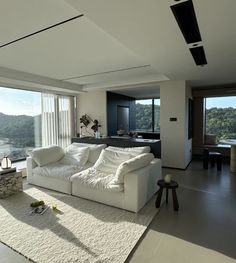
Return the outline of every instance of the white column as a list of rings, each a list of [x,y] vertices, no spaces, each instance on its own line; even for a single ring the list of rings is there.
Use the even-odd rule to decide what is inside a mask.
[[[161,101],[160,114],[160,127],[161,147],[161,151],[162,165],[168,167],[176,168],[185,169],[188,164],[191,160],[192,140],[188,138],[188,100],[191,95],[190,88],[186,86],[186,81],[167,81],[160,84],[160,97]]]

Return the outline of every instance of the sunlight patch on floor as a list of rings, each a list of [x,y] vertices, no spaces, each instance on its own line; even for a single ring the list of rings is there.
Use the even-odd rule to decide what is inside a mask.
[[[139,249],[135,252],[129,262],[132,263],[139,263],[143,262],[154,263],[158,262],[159,263],[190,263],[200,263],[235,263],[236,260],[226,256],[220,253],[215,251],[186,241],[173,236],[158,232],[150,229],[146,236],[144,241],[139,245]]]

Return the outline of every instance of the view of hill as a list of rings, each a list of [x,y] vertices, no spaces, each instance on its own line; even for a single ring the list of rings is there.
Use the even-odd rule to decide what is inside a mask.
[[[145,131],[152,131],[152,105],[150,104],[143,104],[137,103],[136,106],[136,130]],[[154,105],[154,119],[155,117],[154,126],[154,131],[160,132],[160,106],[158,105]]]
[[[36,116],[16,115],[17,116],[12,115],[8,115],[1,113],[0,114],[0,137],[9,139],[11,143],[13,143],[15,147],[31,147],[35,146],[35,130],[39,130],[41,135],[41,115]]]
[[[0,112],[0,159],[5,154],[11,152],[10,158],[15,159],[23,158],[27,156],[27,150],[35,147],[41,145],[42,141],[41,128],[41,115],[34,116],[18,115],[7,115]],[[216,134],[218,139],[224,139],[228,138],[232,139],[236,139],[236,108],[228,107],[230,108],[212,108],[206,110],[206,134]],[[152,105],[138,103],[136,106],[136,129],[139,130],[151,131],[152,129],[151,125],[152,121]],[[160,131],[160,106],[155,104],[155,131]]]
[[[0,112],[0,152],[2,155],[6,153],[6,151],[8,155],[10,149],[12,159],[22,158],[26,156],[26,148],[32,148],[37,145],[34,144],[41,145],[41,115],[34,116],[18,115],[7,115]]]
[[[206,133],[209,134],[215,134],[217,135],[217,139],[236,139],[236,109],[231,107],[227,108],[215,108],[215,107],[210,109],[206,109]]]
[[[236,139],[236,109],[231,107],[227,108],[216,108],[206,109],[206,134],[216,134],[218,140],[223,139]],[[136,106],[136,130],[140,130],[151,131],[152,115],[152,105],[142,104],[137,103]],[[155,105],[155,130],[160,132],[160,106]]]

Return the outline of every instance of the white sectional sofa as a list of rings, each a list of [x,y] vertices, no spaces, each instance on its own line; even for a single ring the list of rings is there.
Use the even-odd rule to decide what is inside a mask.
[[[154,194],[157,190],[157,180],[161,178],[161,159],[154,159],[149,147],[136,147],[128,148],[106,147],[106,145],[101,145],[74,143],[64,150],[57,146],[53,146],[46,148],[37,149],[32,152],[32,156],[27,158],[27,179],[29,183],[50,189],[99,202],[134,212],[138,212]]]
[[[68,194],[71,194],[71,184],[70,177],[74,174],[93,166],[96,161],[101,153],[102,149],[106,148],[105,144],[98,145],[94,145],[80,144],[74,143],[68,147],[65,152],[60,146],[54,146],[36,149],[31,153],[31,157],[27,157],[27,179],[28,183],[36,185]],[[77,147],[78,144],[81,147]]]

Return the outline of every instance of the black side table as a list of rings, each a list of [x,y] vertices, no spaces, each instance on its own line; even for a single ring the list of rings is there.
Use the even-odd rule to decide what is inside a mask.
[[[156,207],[159,208],[160,206],[163,190],[165,187],[166,189],[166,203],[168,203],[168,190],[171,189],[172,189],[173,207],[175,211],[178,211],[179,207],[176,191],[176,188],[178,188],[178,183],[172,180],[171,181],[170,183],[166,183],[163,179],[161,181],[160,179],[157,183],[160,188],[158,192],[157,198],[156,201]]]

